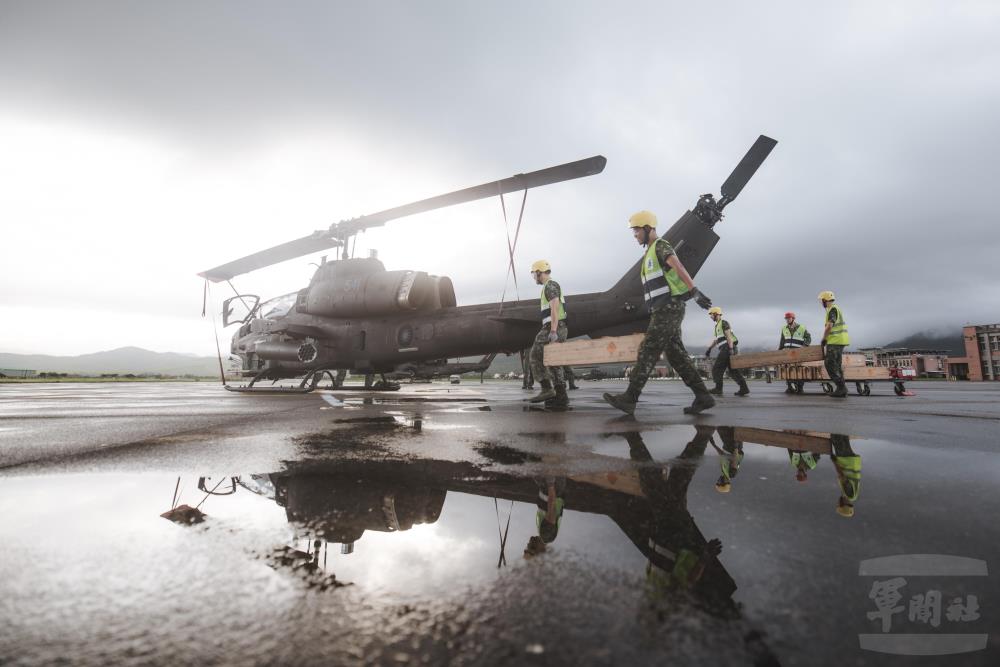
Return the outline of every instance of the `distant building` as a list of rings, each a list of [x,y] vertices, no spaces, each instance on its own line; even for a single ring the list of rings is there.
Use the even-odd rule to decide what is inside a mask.
[[[918,378],[945,378],[949,373],[948,368],[949,360],[947,351],[942,350],[903,348],[875,348],[862,348],[858,351],[865,355],[866,365],[870,366],[907,369],[912,369]]]
[[[966,355],[962,357],[952,357],[948,358],[949,375],[961,379],[967,379],[971,381],[1000,381],[1000,324],[969,325],[962,329]]]
[[[18,369],[4,369],[0,368],[0,377],[15,378],[27,378],[34,377],[38,374],[36,370]]]

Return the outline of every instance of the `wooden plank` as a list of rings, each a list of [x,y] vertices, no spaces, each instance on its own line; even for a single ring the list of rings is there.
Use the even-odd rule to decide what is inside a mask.
[[[608,337],[570,341],[545,345],[543,363],[548,366],[578,365],[596,363],[605,363],[636,362],[639,346],[644,338],[644,334],[633,334],[628,336]]]
[[[737,369],[798,363],[822,360],[823,354],[820,346],[808,346],[804,347],[756,353],[740,354],[731,358],[731,366]]]
[[[637,471],[613,472],[587,473],[572,475],[568,478],[581,483],[591,484],[609,490],[639,497],[644,497]]]
[[[748,442],[780,447],[791,450],[801,450],[821,454],[830,454],[832,450],[829,434],[807,431],[774,431],[766,429],[747,427],[734,427],[734,439],[741,442]]]

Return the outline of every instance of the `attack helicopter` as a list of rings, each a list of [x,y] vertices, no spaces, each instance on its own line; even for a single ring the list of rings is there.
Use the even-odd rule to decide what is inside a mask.
[[[353,258],[348,249],[358,233],[400,218],[489,197],[521,192],[525,198],[529,189],[599,174],[607,163],[600,155],[471,187],[375,213],[334,223],[327,228],[197,274],[210,282],[230,281],[236,276],[288,260],[334,248],[342,248],[340,259],[322,260],[306,288],[262,302],[258,295],[238,293],[223,302],[223,327],[241,324],[232,338],[231,353],[242,359],[242,376],[251,378],[248,386],[226,386],[229,391],[276,391],[268,387],[254,387],[258,381],[303,378],[297,387],[276,390],[306,392],[315,389],[326,375],[335,387],[345,371],[366,375],[366,387],[393,389],[399,386],[385,381],[385,374],[424,377],[456,373],[448,358],[483,356],[479,363],[463,364],[463,370],[485,371],[497,353],[516,354],[530,345],[541,324],[538,299],[458,306],[451,278],[410,270],[388,270],[377,257]],[[713,228],[778,142],[761,134],[722,186],[720,199],[706,193],[665,234],[691,275],[695,275],[720,239]],[[595,337],[643,332],[648,320],[636,262],[608,291],[566,296],[571,335]],[[370,382],[376,373],[384,378],[378,386]],[[510,271],[514,268],[513,249],[510,245]],[[242,305],[242,317],[233,314]]]

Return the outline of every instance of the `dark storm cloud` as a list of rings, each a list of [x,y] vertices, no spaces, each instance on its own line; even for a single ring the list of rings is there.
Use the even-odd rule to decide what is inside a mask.
[[[670,223],[703,192],[717,187],[760,131],[779,139],[779,146],[718,229],[723,239],[698,282],[744,326],[743,338],[770,344],[785,309],[816,313],[815,293],[824,288],[838,291],[861,343],[878,343],[923,328],[956,328],[967,321],[1000,320],[995,264],[1000,238],[992,195],[1000,164],[1000,86],[999,11],[994,3],[735,3],[698,10],[681,4],[523,3],[492,5],[465,3],[6,3],[0,4],[0,104],[7,109],[70,115],[137,127],[212,155],[251,146],[264,138],[321,124],[365,127],[419,167],[421,157],[409,151],[415,139],[467,164],[523,165],[525,170],[601,152],[609,157],[608,172],[589,183],[590,200],[541,205],[538,219],[558,222],[533,231],[532,242],[564,266],[560,281],[581,291],[605,288],[615,281],[637,252],[620,223],[633,209],[649,207]],[[464,295],[495,299],[495,278],[456,276]]]

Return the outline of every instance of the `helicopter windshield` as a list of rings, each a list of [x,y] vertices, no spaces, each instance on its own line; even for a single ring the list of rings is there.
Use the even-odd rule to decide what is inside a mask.
[[[259,317],[270,319],[285,316],[296,302],[297,293],[293,292],[282,296],[276,297],[265,302],[259,307]]]

